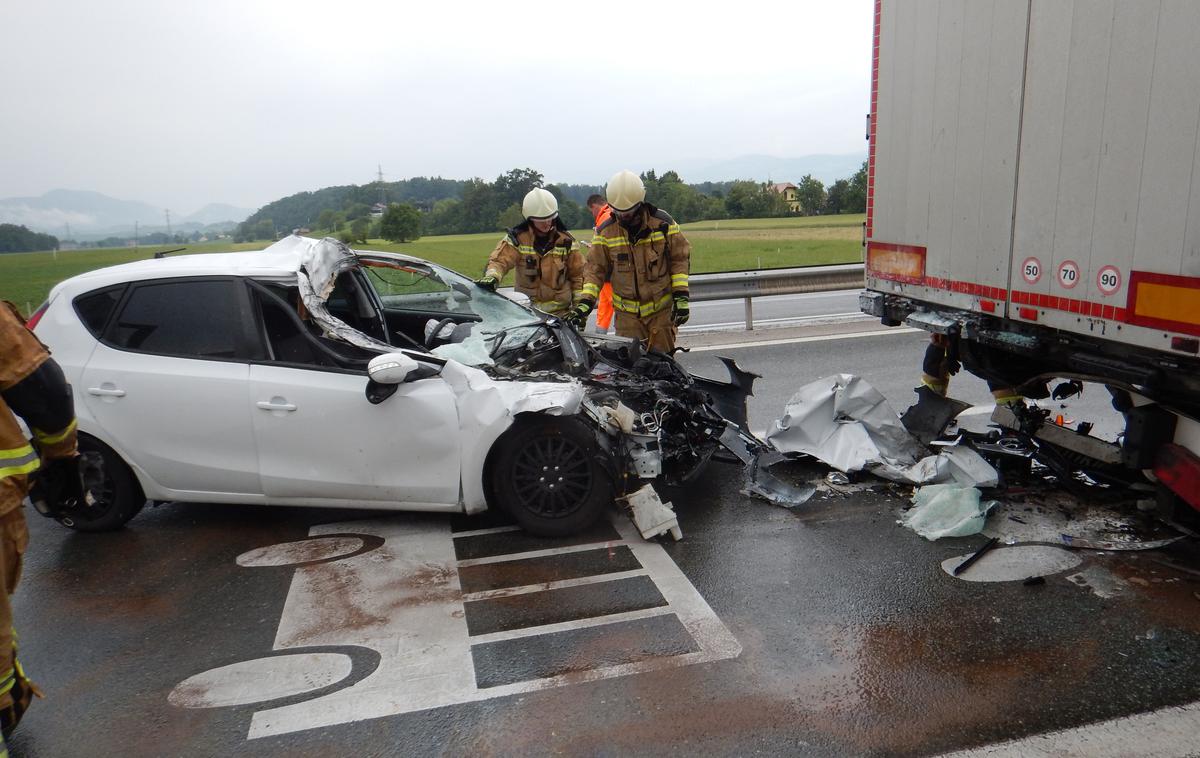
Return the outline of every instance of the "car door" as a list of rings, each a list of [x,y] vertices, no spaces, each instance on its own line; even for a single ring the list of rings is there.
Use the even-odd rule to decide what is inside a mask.
[[[273,500],[337,504],[390,505],[421,509],[457,509],[460,499],[460,444],[458,419],[454,395],[442,379],[435,375],[400,385],[396,393],[377,406],[367,402],[365,391],[368,379],[364,367],[352,368],[332,363],[311,347],[312,340],[299,333],[303,326],[296,314],[287,312],[286,302],[255,292],[254,297],[268,358],[249,366],[254,429],[264,492]]]
[[[249,303],[239,279],[226,277],[155,280],[131,285],[83,370],[79,393],[101,432],[133,464],[161,486],[170,490],[235,495],[261,495],[257,456],[249,409],[248,317]]]

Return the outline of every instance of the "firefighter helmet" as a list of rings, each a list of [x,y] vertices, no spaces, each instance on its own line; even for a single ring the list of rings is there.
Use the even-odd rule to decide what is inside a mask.
[[[631,210],[645,199],[645,188],[641,179],[635,174],[628,170],[624,170],[614,175],[608,183],[606,190],[607,200],[614,210],[620,212]]]
[[[543,188],[534,188],[527,193],[523,199],[522,208],[523,215],[528,219],[535,220],[546,220],[554,218],[558,212],[558,204],[553,194]]]

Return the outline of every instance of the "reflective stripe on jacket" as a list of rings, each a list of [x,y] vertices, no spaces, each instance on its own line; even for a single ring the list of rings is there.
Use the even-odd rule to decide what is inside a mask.
[[[26,378],[48,359],[49,353],[26,327],[19,313],[11,303],[3,302],[0,306],[0,392],[6,391]],[[15,478],[17,485],[0,487],[0,515],[19,507],[24,497],[26,477],[40,467],[39,455],[24,434],[13,413],[0,395],[0,479]],[[70,443],[74,449],[74,424],[70,428]]]
[[[514,288],[530,298],[534,307],[547,312],[566,310],[579,298],[583,283],[585,261],[574,238],[558,223],[548,240],[539,245],[531,224],[526,222],[510,230],[500,241],[489,257],[486,274],[502,280],[509,270],[514,270]]]
[[[613,216],[598,228],[591,243],[583,291],[584,297],[597,298],[603,283],[608,280],[612,284],[614,309],[637,315],[643,318],[670,307],[673,293],[687,293],[690,264],[690,244],[680,230],[679,226],[667,213],[644,203],[641,210],[641,224],[633,235]]]

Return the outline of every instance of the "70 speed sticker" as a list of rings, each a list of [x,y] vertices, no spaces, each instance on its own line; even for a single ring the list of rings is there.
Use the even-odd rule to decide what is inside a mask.
[[[1080,277],[1080,272],[1078,264],[1072,260],[1068,260],[1061,263],[1058,268],[1057,277],[1059,285],[1066,289],[1072,289],[1078,284]]]

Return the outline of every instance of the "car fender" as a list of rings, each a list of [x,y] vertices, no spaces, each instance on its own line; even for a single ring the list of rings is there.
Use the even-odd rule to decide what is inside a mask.
[[[576,381],[557,382],[501,381],[493,379],[481,370],[449,360],[442,371],[442,376],[455,395],[462,443],[461,491],[464,510],[468,513],[482,512],[487,506],[484,476],[487,457],[497,439],[510,428],[518,414],[531,413],[560,416],[574,415],[579,412],[584,395],[584,388]]]

